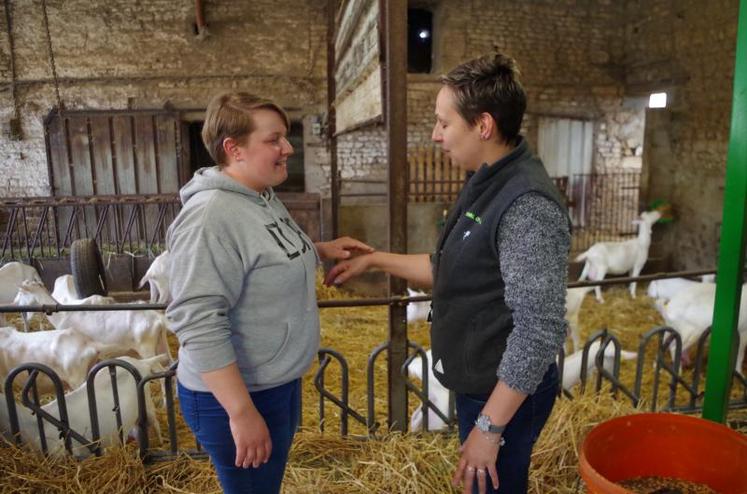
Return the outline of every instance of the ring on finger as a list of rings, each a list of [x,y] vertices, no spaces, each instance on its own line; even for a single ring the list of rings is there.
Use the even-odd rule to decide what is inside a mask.
[[[471,472],[475,472],[475,467],[472,466],[468,466],[467,469],[467,471]]]
[[[476,469],[476,470],[478,474],[482,474],[482,475],[486,474],[486,470],[482,468],[480,468]]]

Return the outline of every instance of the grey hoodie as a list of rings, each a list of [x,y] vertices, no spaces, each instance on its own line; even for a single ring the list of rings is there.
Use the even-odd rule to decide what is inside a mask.
[[[303,375],[316,354],[319,344],[319,320],[315,289],[315,271],[318,257],[313,244],[290,217],[287,210],[271,189],[261,194],[249,189],[214,168],[201,168],[180,192],[183,208],[168,230],[167,244],[173,260],[170,271],[172,301],[165,312],[180,344],[177,377],[183,386],[194,391],[209,391],[201,377],[201,373],[222,368],[236,361],[249,391],[258,391],[287,383]]]

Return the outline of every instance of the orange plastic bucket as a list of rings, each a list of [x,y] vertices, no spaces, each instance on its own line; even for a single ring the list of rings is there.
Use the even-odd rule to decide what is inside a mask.
[[[620,417],[601,423],[592,429],[582,444],[580,458],[580,473],[591,494],[628,494],[631,492],[615,483],[637,477],[669,477],[704,484],[721,494],[747,494],[747,436],[722,425],[699,418],[667,413],[648,413]]]

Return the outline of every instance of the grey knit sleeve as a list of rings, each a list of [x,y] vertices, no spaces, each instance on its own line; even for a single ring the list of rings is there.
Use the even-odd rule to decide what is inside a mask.
[[[513,314],[514,328],[509,337],[497,374],[499,379],[515,390],[528,394],[535,391],[548,367],[555,358],[566,336],[565,306],[568,254],[570,246],[570,235],[565,214],[555,203],[538,193],[533,192],[524,195],[515,201],[502,217],[498,230],[498,247],[502,274],[505,285],[505,301]]]

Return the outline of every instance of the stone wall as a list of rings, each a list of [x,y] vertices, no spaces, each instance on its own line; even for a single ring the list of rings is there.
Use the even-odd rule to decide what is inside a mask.
[[[672,254],[673,267],[679,269],[709,268],[715,266],[718,250],[719,228],[722,219],[724,178],[731,117],[738,6],[737,0],[689,0],[679,2],[657,1],[647,2],[627,1],[626,48],[626,91],[631,94],[667,90],[669,98],[668,108],[664,110],[650,110],[648,122],[644,153],[644,176],[648,178],[646,189],[649,198],[662,198],[671,201],[677,218],[674,223],[654,230],[654,240],[660,242],[662,252]]]
[[[499,50],[516,58],[528,96],[528,108],[523,131],[533,146],[537,143],[537,117],[546,116],[594,120],[595,124],[595,168],[601,170],[616,169],[623,166],[635,166],[635,148],[641,146],[643,105],[633,109],[624,92],[624,25],[619,21],[625,11],[622,3],[608,0],[516,2],[500,0],[476,0],[461,2],[444,0],[440,2],[419,2],[417,6],[431,9],[434,14],[434,57],[432,74],[410,74],[408,78],[408,146],[412,147],[430,143],[435,97],[440,87],[438,76],[464,61]],[[385,174],[386,159],[384,145],[371,149],[370,130],[364,130],[345,137],[345,149],[356,149],[355,141],[359,140],[370,159],[340,159],[341,168],[351,167],[350,176],[370,172],[374,156],[381,169],[378,174]],[[638,125],[638,139],[631,138],[629,127]],[[641,153],[639,148],[637,161],[639,167]]]
[[[722,211],[723,184],[730,123],[737,11],[737,0],[625,0],[541,0],[517,2],[506,0],[419,0],[410,4],[434,12],[434,56],[432,74],[411,74],[408,79],[408,146],[418,146],[430,141],[435,96],[439,88],[438,76],[461,62],[498,49],[517,58],[529,99],[523,132],[534,145],[540,116],[585,119],[594,121],[594,168],[600,170],[637,168],[643,160],[645,199],[666,198],[674,204],[677,222],[654,230],[658,248],[673,255],[677,268],[714,266]],[[203,109],[210,96],[223,89],[244,89],[272,97],[304,122],[307,190],[329,190],[328,140],[308,127],[324,128],[326,105],[326,2],[319,0],[256,0],[252,2],[204,2],[210,36],[200,41],[195,35],[193,3],[61,0],[48,0],[49,28],[58,76],[61,102],[69,109],[162,108],[166,103],[182,109]],[[43,195],[50,193],[42,120],[57,104],[40,2],[11,0],[16,80],[15,101],[11,96],[9,33],[4,27],[0,35],[0,196]],[[387,171],[382,125],[372,125],[339,137],[339,162],[343,178],[384,179]],[[380,93],[370,65],[375,44],[373,0],[358,0],[363,43],[351,47],[358,58],[358,84],[339,78],[343,90],[361,88],[362,92],[347,101],[373,115]],[[649,92],[667,90],[671,105],[655,114],[644,109]],[[11,137],[11,122],[17,109],[23,139]],[[646,114],[653,120],[644,140],[641,123]]]
[[[273,98],[290,110],[295,118],[321,114],[326,108],[326,2],[315,0],[258,0],[250,2],[204,2],[210,36],[203,40],[196,38],[194,28],[194,3],[159,0],[144,2],[121,0],[98,2],[79,0],[48,0],[49,30],[59,82],[60,101],[68,109],[162,108],[167,103],[179,108],[204,108],[212,95],[223,90],[245,90]],[[7,27],[0,35],[0,185],[0,197],[49,194],[49,183],[42,120],[57,103],[43,19],[41,2],[10,1],[17,84],[15,106],[11,95],[10,53]],[[19,110],[23,139],[14,141],[9,134],[9,123],[14,113],[14,106]]]

